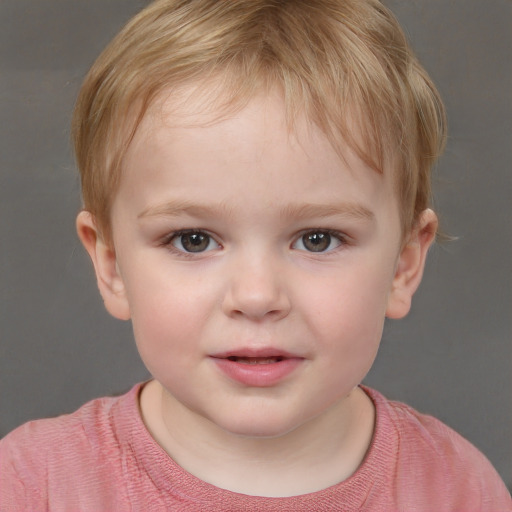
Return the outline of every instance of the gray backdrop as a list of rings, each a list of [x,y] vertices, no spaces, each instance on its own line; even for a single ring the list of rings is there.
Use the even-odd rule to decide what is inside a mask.
[[[141,0],[0,0],[0,436],[30,418],[54,415],[73,410],[90,398],[123,391],[148,375],[136,355],[129,324],[109,319],[96,290],[92,269],[74,233],[74,218],[80,206],[78,182],[69,143],[69,124],[74,100],[81,80],[96,55],[130,16],[147,3]],[[511,137],[511,40],[512,4],[510,0],[391,0],[387,2],[404,24],[414,47],[440,89],[449,111],[450,142],[436,174],[436,204],[446,231],[460,239],[432,250],[426,275],[408,319],[387,323],[380,355],[366,382],[393,398],[404,401],[445,421],[478,446],[491,460],[508,485],[512,485],[511,285],[512,235],[510,218],[512,142]]]

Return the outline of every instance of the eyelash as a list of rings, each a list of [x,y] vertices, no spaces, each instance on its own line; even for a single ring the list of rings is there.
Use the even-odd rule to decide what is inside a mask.
[[[185,229],[177,231],[171,233],[162,240],[161,245],[182,257],[189,258],[204,254],[211,251],[213,249],[207,250],[211,243],[215,243],[220,248],[222,247],[215,237],[205,230],[197,229]],[[328,242],[330,246],[333,238],[339,242],[337,246],[331,249],[318,251],[303,249],[300,250],[309,254],[327,254],[349,245],[348,237],[343,233],[335,230],[319,228],[303,230],[294,240],[291,246],[292,248],[301,242],[304,247],[304,237],[307,235],[317,235],[328,236]],[[179,249],[172,242],[186,235],[203,235],[208,237],[208,245],[205,249],[196,252]],[[183,242],[180,244],[183,246]]]

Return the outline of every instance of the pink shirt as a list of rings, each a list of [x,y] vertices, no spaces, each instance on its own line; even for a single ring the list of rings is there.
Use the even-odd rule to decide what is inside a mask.
[[[173,461],[151,437],[141,419],[138,406],[139,384],[123,397],[98,399],[90,402],[74,413],[53,419],[30,422],[17,429],[0,441],[0,511],[82,511],[206,511],[210,512],[247,511],[269,512],[274,511],[368,511],[489,512],[512,511],[512,501],[503,483],[486,458],[472,445],[436,419],[418,413],[404,404],[388,401],[376,391],[364,388],[376,405],[376,426],[372,444],[362,465],[349,479],[319,492],[288,498],[253,497],[223,490],[200,480],[185,471]]]

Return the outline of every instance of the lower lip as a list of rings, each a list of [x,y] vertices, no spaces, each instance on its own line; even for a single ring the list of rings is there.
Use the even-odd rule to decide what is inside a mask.
[[[296,369],[304,360],[300,358],[287,358],[274,363],[264,364],[250,364],[242,363],[223,358],[213,358],[213,360],[221,371],[231,379],[247,386],[256,387],[269,387],[278,383],[284,379]]]

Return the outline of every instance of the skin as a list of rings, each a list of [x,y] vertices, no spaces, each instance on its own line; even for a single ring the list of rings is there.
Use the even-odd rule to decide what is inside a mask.
[[[292,133],[286,125],[283,100],[277,95],[256,97],[238,113],[220,118],[192,99],[179,105],[168,100],[147,114],[124,159],[122,180],[112,208],[113,248],[103,243],[90,212],[81,212],[77,221],[78,233],[94,263],[101,295],[112,316],[132,321],[139,354],[155,379],[141,393],[141,413],[150,433],[180,465],[194,475],[217,486],[242,493],[266,496],[290,496],[322,489],[348,478],[360,465],[371,441],[374,423],[374,405],[358,386],[372,365],[379,346],[385,317],[399,318],[407,314],[412,296],[421,280],[426,255],[438,222],[433,211],[425,210],[412,233],[402,234],[392,175],[371,170],[347,147],[341,159],[321,132],[305,119],[299,119]],[[222,354],[257,350],[286,355],[297,362],[292,371],[271,385],[246,385],[227,376],[217,364]]]

